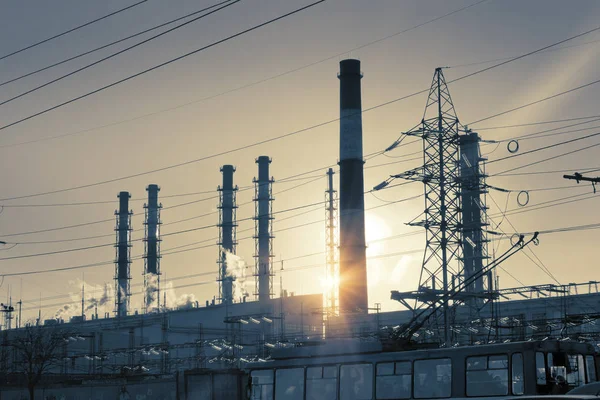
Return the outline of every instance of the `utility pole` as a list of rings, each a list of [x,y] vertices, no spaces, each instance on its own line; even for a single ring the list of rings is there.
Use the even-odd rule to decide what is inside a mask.
[[[600,177],[592,178],[588,177],[584,177],[581,173],[576,172],[574,175],[563,175],[563,178],[571,180],[575,180],[579,185],[580,181],[584,181],[591,182],[595,194],[596,192],[596,183],[600,183]]]

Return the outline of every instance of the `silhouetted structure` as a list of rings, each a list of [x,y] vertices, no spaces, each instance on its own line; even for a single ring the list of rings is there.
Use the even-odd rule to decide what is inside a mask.
[[[269,176],[269,166],[272,160],[267,156],[261,156],[255,161],[258,165],[258,179],[254,179],[255,187],[255,201],[256,205],[255,212],[255,277],[255,294],[261,302],[269,300],[273,294],[272,243],[273,245],[272,224],[273,219],[272,212],[272,188],[273,178]]]
[[[127,315],[129,309],[130,289],[130,283],[131,277],[130,273],[131,257],[131,231],[132,233],[131,218],[133,213],[129,209],[130,192],[123,191],[118,194],[119,202],[119,210],[115,211],[116,219],[116,237],[115,288],[115,313],[117,317],[122,317]]]
[[[160,252],[160,227],[162,223],[160,219],[160,210],[163,206],[158,203],[158,192],[161,190],[157,184],[152,184],[147,187],[148,197],[148,203],[144,204],[145,214],[145,240],[144,238],[145,247],[144,262],[145,260],[144,277],[144,285],[145,289],[144,298],[145,311],[150,313],[153,309],[160,310],[160,261],[161,257]]]
[[[231,304],[233,301],[233,282],[235,278],[232,271],[233,265],[228,265],[228,253],[236,255],[236,230],[237,226],[236,219],[236,213],[237,207],[236,200],[237,186],[233,186],[233,176],[235,171],[235,167],[231,165],[224,165],[220,170],[222,173],[222,186],[218,187],[220,199],[219,204],[219,258],[218,262],[219,268],[219,299],[221,303]]]
[[[340,214],[340,263],[339,304],[340,312],[368,312],[368,302],[365,233],[363,159],[362,139],[361,74],[359,60],[348,59],[340,62],[340,125],[340,200],[339,204]]]

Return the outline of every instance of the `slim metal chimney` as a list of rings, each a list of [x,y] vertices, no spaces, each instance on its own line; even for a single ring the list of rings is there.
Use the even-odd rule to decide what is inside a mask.
[[[146,313],[155,310],[160,310],[160,245],[160,226],[162,223],[160,219],[160,210],[163,206],[158,203],[158,192],[161,190],[157,184],[152,184],[147,187],[148,197],[148,203],[144,204],[145,212],[145,240],[145,253],[144,258],[145,262],[144,275],[144,288],[145,286],[144,301]]]
[[[273,219],[272,212],[272,188],[273,178],[269,178],[269,166],[271,159],[267,156],[261,156],[255,161],[258,165],[258,179],[252,180],[255,184],[255,196],[254,200],[256,205],[255,212],[255,277],[255,294],[261,302],[269,300],[273,294],[272,249],[272,223]]]
[[[116,243],[115,280],[115,313],[117,318],[126,316],[129,308],[130,288],[130,283],[131,277],[130,273],[131,255],[131,231],[132,233],[131,218],[133,213],[129,209],[130,192],[123,191],[118,194],[119,202],[119,210],[115,211],[116,221]]]
[[[233,185],[233,175],[235,171],[235,167],[231,165],[224,165],[220,170],[222,173],[222,186],[218,187],[220,197],[219,208],[219,258],[218,262],[219,268],[219,299],[222,304],[232,304],[233,300],[233,282],[235,278],[232,273],[233,266],[227,264],[227,253],[236,254],[236,230],[237,226],[236,219],[236,211],[237,207],[236,200],[236,194],[239,187]]]
[[[362,136],[361,79],[360,60],[348,59],[340,62],[340,72],[338,76],[340,83],[340,158],[339,162],[340,170],[340,269],[339,306],[342,313],[355,312],[368,313],[368,305],[365,231],[363,162]]]

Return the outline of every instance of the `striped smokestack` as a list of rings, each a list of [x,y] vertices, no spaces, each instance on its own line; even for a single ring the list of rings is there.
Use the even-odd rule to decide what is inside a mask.
[[[368,312],[368,302],[366,262],[363,167],[362,136],[361,80],[360,60],[348,59],[340,62],[340,72],[338,76],[340,83],[340,199],[339,207],[340,211],[340,276],[339,299],[340,312]]]

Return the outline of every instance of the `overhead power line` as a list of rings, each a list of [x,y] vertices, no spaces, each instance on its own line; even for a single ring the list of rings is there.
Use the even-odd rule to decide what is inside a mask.
[[[598,136],[600,135],[600,131],[592,134],[581,137],[568,140],[556,143],[550,145],[537,148],[527,151],[507,156],[493,160],[487,162],[486,164],[490,164],[522,156],[541,151],[561,146],[572,143],[578,141],[587,139]]]
[[[600,79],[599,79],[571,89],[555,94],[533,102],[517,107],[483,118],[475,121],[470,122],[468,125],[472,125],[475,124],[504,115],[534,105],[568,94],[591,86],[600,83]],[[594,30],[600,29],[599,27]]]
[[[490,130],[503,129],[530,126],[545,124],[550,124],[555,123],[575,121],[580,120],[589,119],[600,118],[600,115],[595,115],[591,116],[574,118],[571,118],[555,120],[540,121],[531,123],[527,123],[510,125],[498,126],[484,127],[480,127],[476,128],[477,131]]]
[[[75,27],[63,32],[42,40],[32,44],[25,47],[2,56],[0,56],[0,60],[2,60],[25,51],[43,44],[55,39],[66,35],[80,29],[105,19],[137,6],[146,2],[148,0],[141,0],[136,3],[113,12],[83,24]]]
[[[323,122],[298,130],[232,149],[226,150],[199,158],[171,165],[156,169],[88,184],[45,192],[0,199],[0,201],[6,201],[58,193],[91,187],[133,178],[167,170],[192,164],[258,146],[264,144],[276,141],[337,122],[341,118],[333,118],[333,119]],[[319,1],[246,30],[222,40],[156,66],[76,98],[20,120],[11,124],[0,127],[0,130],[4,129],[47,112],[96,93],[103,90],[183,58],[253,30],[320,3],[326,0]],[[544,50],[591,33],[600,30],[600,26],[582,33],[541,48],[527,53],[515,58],[468,74],[447,82],[448,84],[456,82],[482,73],[518,60]],[[424,89],[365,109],[361,112],[367,112],[390,105],[403,100],[428,92],[429,89]]]
[[[68,58],[25,74],[19,76],[0,83],[0,87],[36,74],[84,56],[91,54],[95,52],[144,34],[171,24],[218,6],[233,1],[231,0],[227,0],[216,4],[171,20],[161,24],[128,36],[93,49]]]
[[[0,130],[3,130],[62,107],[88,97],[125,82],[183,59],[238,37],[255,30],[310,8],[325,1],[326,0],[319,0],[315,2],[257,25],[197,49],[172,59],[139,72],[94,90],[33,114],[6,125],[0,127]]]
[[[347,54],[389,39],[411,31],[426,25],[466,10],[470,8],[489,1],[490,0],[481,0],[466,6],[432,19],[386,36],[345,51],[291,70],[235,88],[213,95],[193,101],[128,119],[119,121],[96,127],[69,133],[17,143],[4,145],[0,145],[0,148],[5,147],[10,147],[34,143],[87,132],[138,120],[165,112],[172,111],[183,107],[212,99],[241,90],[261,84],[299,71],[345,55]]]
[[[0,106],[4,105],[53,84],[76,74],[131,50],[158,38],[181,28],[233,5],[241,1],[242,0],[233,0],[216,9],[194,18],[139,42],[86,65],[66,74],[60,76],[52,80],[21,93],[6,100],[0,102]],[[209,9],[214,7],[212,5]]]

